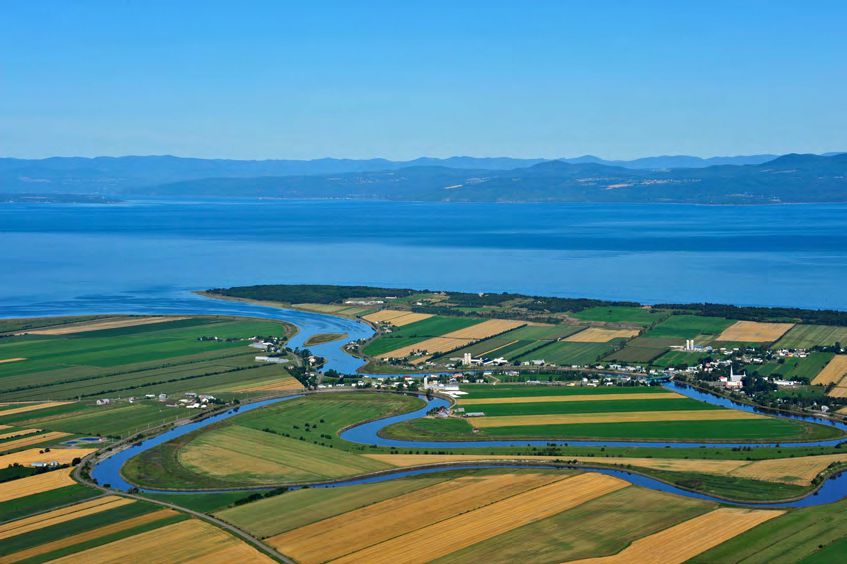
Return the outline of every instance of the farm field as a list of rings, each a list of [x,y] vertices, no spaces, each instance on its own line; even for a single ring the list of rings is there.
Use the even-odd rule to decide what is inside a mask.
[[[456,330],[383,353],[379,358],[404,358],[419,350],[431,354],[447,353],[479,340],[488,338],[523,326],[525,322],[518,321],[493,319]]]
[[[558,341],[534,350],[515,359],[520,361],[543,360],[547,363],[565,366],[570,365],[586,365],[593,364],[613,349],[614,342],[608,343]]]
[[[628,306],[603,306],[588,308],[570,315],[575,318],[586,321],[596,321],[610,323],[630,323],[645,326],[651,325],[667,317],[669,312],[652,308],[648,308]]]
[[[627,363],[643,363],[648,364],[668,352],[670,346],[678,344],[678,340],[670,338],[661,338],[640,336],[630,341],[622,348],[608,355],[604,360],[608,360]]]
[[[658,386],[615,386],[599,387],[577,386],[517,385],[508,385],[466,384],[461,386],[461,390],[469,394],[460,398],[461,403],[471,400],[494,398],[528,398],[540,396],[554,396],[568,397],[611,394],[615,395],[628,394],[658,394],[665,397],[669,393],[679,398],[679,395]]]
[[[707,357],[709,353],[678,351],[671,350],[666,352],[651,362],[653,366],[660,368],[684,366],[695,366],[699,364],[700,360]]]
[[[533,350],[572,334],[582,329],[580,326],[560,325],[542,326],[537,325],[521,327],[456,350],[450,353],[451,356],[461,356],[467,352],[475,357],[503,357],[509,360],[513,360]]]
[[[716,340],[720,341],[754,343],[770,343],[777,340],[790,329],[794,326],[790,323],[767,323],[748,321],[738,321],[731,326],[727,328],[718,336]]]
[[[778,376],[788,380],[797,377],[807,378],[811,383],[830,361],[833,357],[833,353],[812,352],[805,358],[785,358],[784,362],[773,361],[760,365],[753,364],[748,366],[747,371],[753,374],[758,374],[762,376]]]
[[[26,331],[27,334],[36,335],[64,335],[127,327],[177,321],[184,319],[184,317],[152,317],[121,317],[91,320],[87,322],[63,324],[57,327],[52,327],[31,329]]]
[[[337,435],[338,430],[354,423],[408,411],[421,405],[421,400],[407,396],[380,394],[338,394],[313,395],[250,412],[202,432],[190,434],[150,450],[131,460],[123,469],[124,475],[133,482],[163,488],[186,487],[224,487],[245,483],[258,484],[321,480],[383,469],[386,465],[361,456],[356,451],[368,450],[364,447],[350,448]]]
[[[847,397],[847,355],[835,355],[819,373],[812,383],[826,386],[831,385],[835,386],[827,393],[834,397]]]
[[[430,318],[431,314],[414,313],[406,310],[398,310],[384,309],[371,314],[362,316],[362,318],[372,323],[383,323],[387,322],[396,327],[400,327]]]
[[[564,339],[565,342],[584,343],[606,343],[618,339],[626,339],[637,336],[640,330],[634,329],[611,329],[590,327],[569,336]]]
[[[721,333],[735,322],[726,318],[676,314],[669,317],[655,326],[646,333],[647,337],[668,338],[675,338],[680,340],[677,344],[684,344],[684,339],[695,339],[698,344],[704,344],[700,340],[709,340]]]
[[[482,323],[484,319],[474,318],[461,318],[438,316],[433,317],[394,329],[390,333],[384,334],[371,341],[362,349],[367,356],[377,357],[389,352],[458,330]]]
[[[778,348],[788,348],[792,349],[801,348],[807,349],[817,346],[833,346],[837,343],[847,344],[847,327],[819,325],[814,325],[798,324],[791,328],[774,346]]]

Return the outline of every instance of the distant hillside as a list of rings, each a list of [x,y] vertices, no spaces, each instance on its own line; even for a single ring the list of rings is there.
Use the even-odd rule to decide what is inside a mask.
[[[787,155],[759,165],[720,165],[697,169],[641,170],[590,163],[573,164],[560,161],[551,161],[524,168],[505,171],[453,169],[445,167],[411,167],[390,171],[314,176],[262,177],[246,179],[220,178],[165,184],[156,187],[128,191],[135,194],[156,195],[247,197],[375,199],[465,202],[647,202],[714,203],[847,202],[847,153],[828,157],[813,155]]]

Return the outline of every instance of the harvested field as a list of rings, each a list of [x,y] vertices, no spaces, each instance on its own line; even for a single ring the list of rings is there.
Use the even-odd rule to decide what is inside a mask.
[[[430,354],[445,353],[470,344],[473,342],[524,326],[525,322],[519,321],[494,319],[483,322],[436,337],[430,338],[420,342],[383,353],[377,358],[404,358],[416,351],[425,351]]]
[[[562,339],[568,342],[606,343],[618,338],[629,338],[637,336],[640,330],[634,329],[608,329],[591,327]]]
[[[23,436],[35,433],[42,431],[41,429],[22,429],[2,434],[0,434],[0,440],[8,439],[14,437]]]
[[[164,509],[124,520],[97,529],[74,535],[4,556],[0,558],[0,564],[12,563],[32,558],[108,536],[137,527],[179,515],[179,512],[169,509]]]
[[[559,513],[601,496],[628,487],[628,483],[613,477],[597,474],[584,474],[561,480],[424,527],[357,551],[336,560],[336,562],[405,563],[428,562],[509,531]],[[414,552],[408,549],[414,545]]]
[[[266,391],[282,391],[303,390],[303,385],[296,379],[290,376],[286,376],[268,383],[264,383],[257,385],[245,387],[239,387],[227,391],[249,392]]]
[[[800,348],[809,349],[817,345],[831,346],[838,342],[847,343],[847,327],[819,325],[814,325],[798,324],[786,333],[775,345],[778,348]]]
[[[34,448],[23,451],[8,454],[0,456],[0,468],[5,468],[13,464],[19,464],[28,466],[36,462],[51,462],[55,461],[59,464],[70,464],[74,458],[81,458],[96,450],[87,448],[58,448],[46,453],[40,453],[38,448]]]
[[[70,476],[71,469],[62,469],[1,483],[0,484],[0,502],[4,502],[55,489],[76,484],[76,483]]]
[[[64,402],[52,401],[54,402],[32,403],[0,411],[0,417],[4,417],[8,415],[54,407],[66,404],[73,402]]]
[[[581,564],[627,564],[632,562],[666,564],[682,563],[758,525],[785,513],[784,511],[731,508],[720,508],[713,511],[638,540],[616,555],[575,561]]]
[[[0,359],[0,364],[16,362],[18,362],[26,360],[26,358],[18,357],[19,358]]]
[[[676,459],[621,457],[600,457],[568,456],[568,460],[575,460],[588,464],[629,465],[645,468],[681,472],[691,472],[753,479],[800,485],[810,485],[813,478],[834,462],[847,462],[847,453],[841,454],[810,456],[752,461],[744,460],[702,459]],[[428,455],[406,454],[370,454],[366,457],[399,467],[480,461],[548,461],[561,460],[563,456],[479,455]]]
[[[0,525],[0,540],[86,516],[134,503],[134,500],[117,496],[108,495],[87,501],[6,523]]]
[[[406,311],[385,309],[362,317],[364,319],[373,323],[387,322],[397,327],[407,325],[433,317],[432,314],[416,313]]]
[[[496,398],[460,398],[457,402],[461,405],[492,404],[509,404],[532,403],[559,402],[590,401],[615,400],[645,400],[678,399],[684,397],[679,394],[672,392],[663,392],[661,393],[637,393],[603,394],[569,395],[539,396],[500,397]]]
[[[186,317],[145,317],[143,318],[131,318],[112,320],[102,320],[78,324],[70,324],[62,325],[57,327],[31,330],[26,331],[27,334],[40,335],[65,335],[78,333],[144,325],[180,320]]]
[[[65,437],[70,435],[70,433],[58,432],[50,432],[42,434],[11,441],[0,444],[0,452],[7,452],[15,449],[32,445],[51,441]]]
[[[769,323],[746,321],[738,321],[724,330],[717,338],[718,341],[768,343],[779,339],[795,324],[787,323]]]
[[[72,563],[103,564],[107,563],[124,564],[128,562],[161,563],[203,562],[205,564],[228,564],[235,562],[273,564],[274,561],[254,548],[212,525],[196,519],[191,519],[102,545],[52,561],[56,563]]]
[[[847,374],[847,355],[835,355],[814,379],[811,383],[819,385],[827,385],[831,383],[839,383]]]
[[[269,544],[300,561],[313,562],[331,560],[390,539],[394,537],[454,516],[461,512],[480,507],[562,479],[561,475],[541,474],[517,475],[512,473],[480,477],[462,477],[383,501],[369,506],[320,521],[268,539]],[[362,530],[368,530],[368,535],[362,535]]]
[[[560,425],[590,423],[616,423],[670,421],[689,421],[704,420],[709,421],[747,419],[762,419],[763,415],[733,410],[692,410],[688,411],[656,411],[572,414],[566,415],[528,415],[468,418],[474,427],[479,428],[544,425]]]

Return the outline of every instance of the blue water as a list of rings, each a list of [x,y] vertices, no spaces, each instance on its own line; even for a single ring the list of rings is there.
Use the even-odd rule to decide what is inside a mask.
[[[847,309],[847,294],[842,290],[847,271],[847,205],[743,206],[552,204],[463,204],[330,201],[142,201],[116,205],[0,204],[0,316],[87,312],[93,307],[148,307],[157,300],[162,308],[191,289],[265,283],[342,283],[478,291],[508,291],[549,295],[635,300],[649,303],[706,301],[751,305],[777,305]]]

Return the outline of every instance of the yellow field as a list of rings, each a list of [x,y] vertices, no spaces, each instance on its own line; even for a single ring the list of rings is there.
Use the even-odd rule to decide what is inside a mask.
[[[619,338],[630,338],[638,335],[640,331],[636,329],[608,329],[591,327],[562,339],[568,342],[581,342],[604,343]]]
[[[218,528],[197,519],[192,519],[122,539],[58,559],[50,561],[56,563],[70,563],[103,564],[107,563],[124,564],[131,562],[149,564],[195,562],[206,564],[230,564],[234,562],[246,563],[273,564],[274,561],[254,548]]]
[[[454,516],[458,513],[472,509],[560,480],[562,476],[539,474],[516,475],[512,474],[476,477],[472,476],[459,478],[406,494],[296,529],[267,539],[269,544],[300,561],[313,562],[329,560],[389,539],[393,537]]]
[[[567,395],[545,396],[531,396],[509,397],[487,398],[459,398],[457,402],[461,405],[495,404],[513,404],[559,402],[573,402],[607,400],[644,400],[679,399],[683,397],[679,394],[672,392],[664,392],[660,393],[646,393],[612,394]]]
[[[86,323],[62,325],[50,328],[30,330],[24,332],[35,335],[64,335],[77,333],[142,325],[152,324],[185,319],[185,317],[145,317],[143,318],[133,318],[113,320],[103,320]]]
[[[637,540],[616,555],[575,561],[581,564],[627,564],[636,562],[640,564],[680,564],[764,522],[784,514],[784,511],[770,510],[756,510],[736,508],[720,508],[703,515],[699,516],[654,534]]]
[[[755,342],[772,342],[777,340],[785,333],[795,325],[791,323],[767,323],[747,321],[738,321],[726,329],[718,336],[717,340],[722,341]]]
[[[387,309],[384,309],[362,317],[362,318],[373,323],[388,322],[397,327],[406,325],[432,317],[432,314],[415,313],[407,311]]]
[[[4,502],[55,489],[76,484],[76,483],[70,476],[71,469],[61,469],[45,473],[18,479],[2,483],[0,483],[0,502]]]
[[[244,387],[238,387],[226,390],[229,391],[249,392],[262,391],[280,391],[303,390],[303,385],[295,378],[288,376],[286,376],[268,383],[264,383],[252,386]]]
[[[24,438],[3,443],[0,446],[0,452],[7,452],[19,448],[55,440],[71,435],[70,433],[60,432],[49,432],[43,434]]]
[[[346,555],[333,561],[340,563],[425,563],[522,526],[546,518],[577,506],[598,497],[629,486],[628,482],[600,474],[583,474],[555,482],[415,530]]]
[[[121,521],[93,530],[43,544],[27,549],[0,557],[0,564],[9,564],[38,556],[117,533],[136,527],[168,518],[180,514],[172,509],[163,509],[154,512]]]
[[[13,464],[19,464],[27,466],[37,462],[51,462],[55,461],[59,464],[70,464],[74,458],[82,458],[97,449],[87,448],[58,448],[46,453],[39,452],[40,449],[33,448],[28,450],[2,455],[0,455],[0,468],[5,468]]]
[[[134,500],[117,496],[105,496],[14,521],[0,525],[0,540],[86,516],[134,503]]]
[[[73,402],[48,401],[48,402],[27,404],[17,407],[1,411],[0,412],[0,418],[8,415],[43,409],[65,404]]]
[[[733,410],[681,410],[677,411],[612,412],[573,414],[565,415],[561,414],[484,417],[469,418],[468,420],[475,428],[485,428],[511,426],[555,425],[590,423],[652,422],[657,421],[684,421],[707,420],[713,421],[743,419],[757,419],[763,416],[752,413]]]
[[[568,459],[588,464],[627,465],[660,470],[690,472],[739,477],[801,485],[810,485],[813,478],[828,467],[833,462],[847,462],[847,453],[752,461],[740,460],[639,458],[635,457],[593,457],[569,456]],[[548,461],[561,460],[562,456],[483,455],[459,455],[367,454],[369,458],[399,467],[403,467],[477,461]]]
[[[28,359],[21,357],[17,357],[19,358],[0,359],[0,364],[6,363],[17,362],[23,361]]]
[[[18,436],[23,436],[35,433],[41,431],[41,429],[21,429],[19,430],[10,432],[2,434],[0,434],[0,440],[2,440]]]
[[[430,354],[445,353],[470,344],[475,341],[493,336],[525,325],[525,322],[519,321],[494,319],[490,320],[417,343],[396,349],[378,356],[378,358],[404,358],[416,351],[425,351]]]

